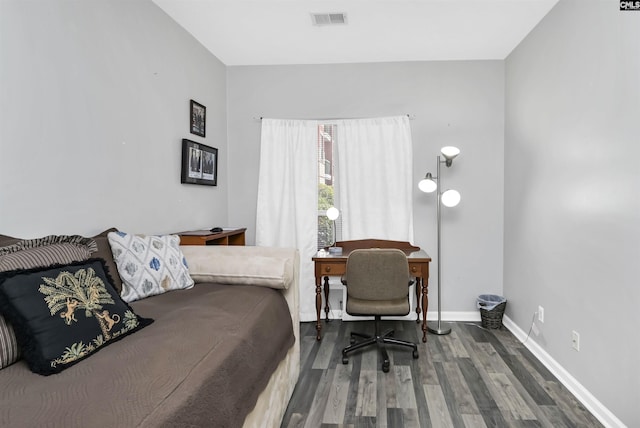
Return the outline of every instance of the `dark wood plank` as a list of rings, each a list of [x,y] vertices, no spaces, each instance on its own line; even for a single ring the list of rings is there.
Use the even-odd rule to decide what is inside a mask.
[[[404,427],[404,417],[402,409],[396,408],[387,408],[387,427]]]
[[[541,375],[542,378],[548,381],[556,381],[555,377],[539,360],[535,358],[531,352],[527,349],[522,347],[518,350],[521,356],[528,362],[537,373]]]
[[[347,395],[347,403],[345,409],[344,423],[349,424],[354,424],[356,421],[356,416],[357,402],[359,387],[359,381],[361,369],[362,357],[361,355],[353,355],[349,357],[349,364],[351,367],[351,377],[349,387],[349,391]]]
[[[335,369],[322,370],[322,375],[316,388],[316,393],[311,404],[305,423],[305,428],[314,428],[320,426],[322,422],[332,386],[333,381],[335,377]]]
[[[442,362],[435,362],[434,365],[439,381],[440,386],[452,421],[455,426],[463,426],[464,423],[460,413],[454,390],[447,376]]]
[[[316,388],[323,375],[323,370],[312,370],[310,369],[306,371],[304,376],[300,377],[286,411],[285,419],[290,418],[294,413],[302,416],[304,422],[315,397]]]
[[[470,359],[459,359],[459,367],[473,397],[481,415],[482,415],[487,426],[499,426],[497,427],[507,426],[505,419],[503,415],[498,407],[487,386],[480,375],[477,369],[472,363]]]
[[[425,386],[422,380],[423,378],[420,368],[423,367],[428,367],[428,355],[422,353],[417,360],[413,360],[411,366],[410,364],[411,375],[414,380],[413,383],[413,390],[417,406],[418,419],[421,427],[425,427],[430,426],[431,417],[430,414],[430,410],[428,406],[421,405],[421,403],[428,403],[425,390]]]
[[[517,357],[510,355],[502,355],[503,360],[511,370],[513,374],[532,397],[538,405],[548,405],[555,404],[553,399],[547,393],[541,384],[537,382],[531,372],[527,370],[521,361]]]

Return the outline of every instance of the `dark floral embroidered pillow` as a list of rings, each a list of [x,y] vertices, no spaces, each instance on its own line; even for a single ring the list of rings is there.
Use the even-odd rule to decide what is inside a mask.
[[[63,266],[0,273],[0,310],[13,325],[24,358],[33,372],[45,375],[57,373],[80,361],[109,344],[149,324],[154,320],[141,318],[119,297],[105,268],[103,259],[93,259]]]

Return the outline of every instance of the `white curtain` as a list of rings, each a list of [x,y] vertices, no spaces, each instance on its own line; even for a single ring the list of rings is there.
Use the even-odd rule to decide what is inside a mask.
[[[409,120],[407,116],[336,121],[337,143],[339,169],[337,183],[342,225],[342,240],[374,238],[413,242],[413,219],[412,144]]]
[[[312,258],[316,254],[318,185],[317,130],[318,122],[314,121],[263,119],[262,123],[256,230],[256,245],[261,246],[288,247],[297,248],[300,252],[300,311],[301,321],[316,321],[315,298],[315,281]]]
[[[337,159],[339,171],[337,175],[338,205],[341,211],[342,239],[378,238],[413,242],[412,191],[412,146],[409,122],[406,116],[384,118],[332,121],[336,126]],[[317,138],[319,121],[262,119],[262,127],[256,227],[256,246],[295,247],[300,251],[300,321],[315,321],[315,279],[312,258],[316,253],[317,237],[318,167]]]

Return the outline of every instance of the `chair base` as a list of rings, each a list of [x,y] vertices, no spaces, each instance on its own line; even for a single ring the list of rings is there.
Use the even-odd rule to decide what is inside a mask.
[[[380,351],[383,359],[382,368],[383,372],[389,372],[390,363],[385,344],[404,346],[409,347],[413,349],[412,357],[416,360],[419,356],[416,344],[406,341],[394,338],[394,330],[390,329],[381,334],[379,332],[379,326],[380,316],[375,316],[375,335],[373,336],[351,331],[350,340],[350,345],[342,350],[342,360],[343,364],[348,364],[348,354],[359,349],[375,344]],[[363,340],[357,343],[355,337],[363,338]]]

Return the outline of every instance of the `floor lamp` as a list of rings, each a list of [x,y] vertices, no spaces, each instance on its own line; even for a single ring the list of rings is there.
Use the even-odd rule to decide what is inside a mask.
[[[436,175],[434,178],[431,173],[427,173],[425,178],[419,182],[419,189],[424,192],[429,193],[436,191],[437,197],[437,265],[438,271],[437,276],[438,306],[437,310],[438,314],[437,328],[428,327],[428,331],[437,335],[445,335],[451,332],[450,328],[443,329],[441,325],[441,205],[448,207],[455,207],[460,201],[460,194],[455,190],[448,190],[442,193],[441,188],[442,183],[440,166],[443,162],[447,167],[451,166],[454,158],[460,153],[459,148],[448,146],[441,149],[441,153],[444,158],[442,161],[441,156],[437,156],[437,162]]]

